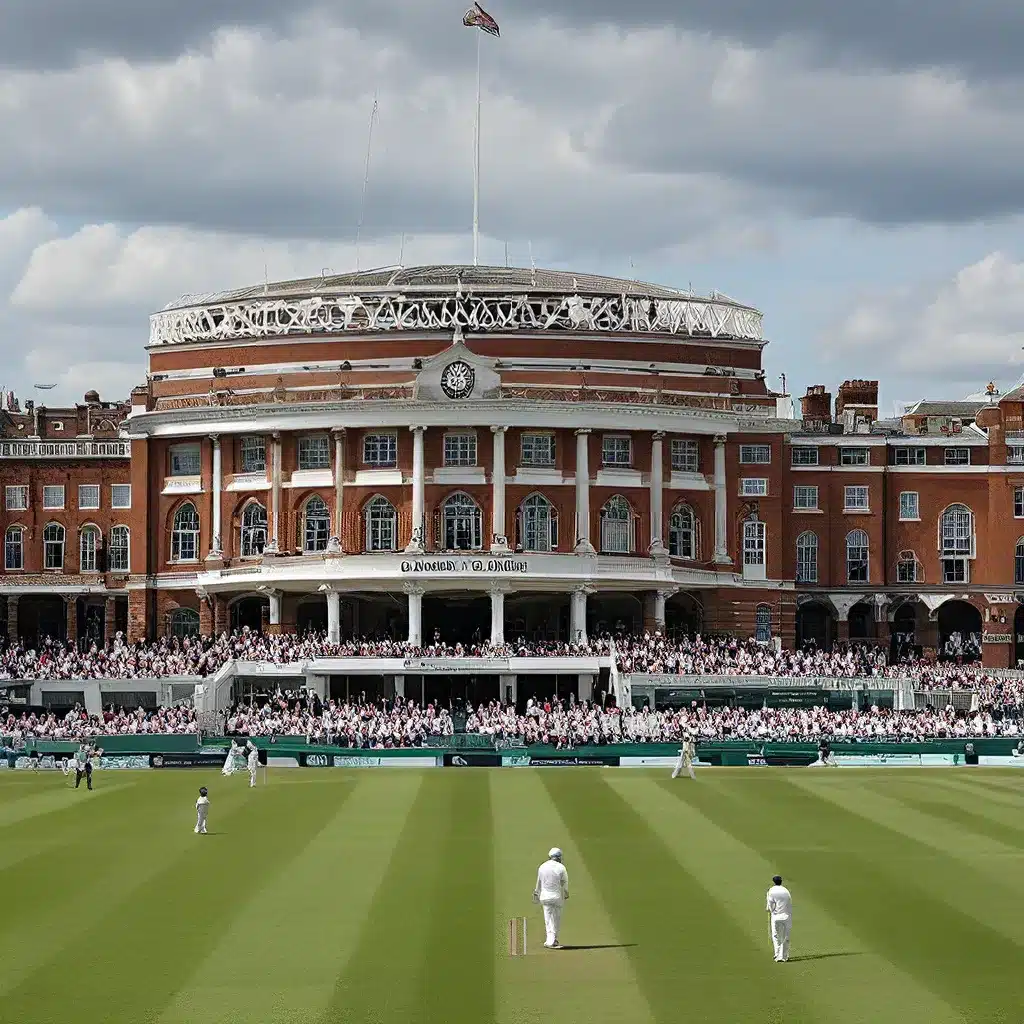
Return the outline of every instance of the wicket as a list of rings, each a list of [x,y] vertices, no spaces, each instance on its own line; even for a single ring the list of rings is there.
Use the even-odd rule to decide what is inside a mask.
[[[527,917],[522,917],[509,919],[509,955],[513,957],[527,955]]]

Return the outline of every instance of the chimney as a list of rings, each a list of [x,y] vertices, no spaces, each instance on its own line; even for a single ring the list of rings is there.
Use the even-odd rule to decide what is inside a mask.
[[[832,394],[826,391],[823,385],[808,386],[805,396],[800,399],[803,428],[809,431],[819,431],[824,432],[832,421]]]
[[[878,417],[878,382],[866,380],[847,380],[840,386],[836,400],[835,409],[836,421],[842,424],[844,433],[869,433],[872,425]]]

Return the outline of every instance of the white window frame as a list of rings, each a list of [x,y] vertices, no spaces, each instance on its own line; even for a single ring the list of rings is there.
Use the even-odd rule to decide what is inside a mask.
[[[1007,464],[1024,464],[1024,446],[1020,445],[1009,445],[1007,448]]]
[[[240,472],[244,474],[252,474],[265,473],[267,469],[267,454],[266,437],[262,435],[243,435],[239,440],[239,464]]]
[[[602,553],[625,555],[632,554],[635,549],[635,516],[632,506],[623,495],[613,495],[600,510],[600,536]]]
[[[870,451],[868,448],[856,447],[844,447],[840,449],[840,466],[846,467],[855,466],[866,466],[870,465]]]
[[[362,462],[365,466],[373,468],[393,468],[397,466],[398,457],[397,452],[397,433],[384,431],[365,434],[362,443]]]
[[[130,530],[126,525],[118,524],[111,528],[107,549],[107,571],[114,573],[127,573],[130,569]],[[115,538],[123,534],[125,541],[123,545],[115,542]],[[121,551],[125,552],[123,560],[118,557]]]
[[[1015,585],[1024,585],[1024,537],[1018,539],[1015,546],[1015,554],[1014,565],[1015,569],[1014,578]]]
[[[169,476],[174,477],[191,477],[200,475],[202,462],[201,447],[199,443],[185,443],[171,446],[169,450]]]
[[[1014,490],[1014,518],[1024,518],[1024,487],[1016,487]]]
[[[817,534],[811,531],[805,531],[796,538],[796,577],[795,582],[801,584],[816,584],[818,580],[818,563],[819,543]]]
[[[240,525],[240,543],[239,552],[241,558],[256,558],[261,556],[269,540],[269,519],[266,507],[257,501],[250,501],[243,507]]]
[[[78,484],[78,506],[79,510],[99,510],[101,497],[101,488],[99,484]],[[95,495],[94,499],[91,495]]]
[[[397,550],[397,512],[392,503],[381,495],[376,495],[364,506],[365,550],[369,552],[392,551]]]
[[[897,561],[897,584],[912,584],[923,582],[920,578],[920,563],[913,551],[900,551]]]
[[[478,465],[477,437],[476,433],[471,431],[460,431],[456,432],[445,433],[443,440],[443,466],[448,467],[474,467]]]
[[[111,509],[121,510],[130,509],[132,504],[131,484],[113,484],[111,487]],[[122,495],[119,500],[118,494]]]
[[[79,566],[81,574],[98,572],[99,560],[99,554],[102,542],[102,535],[98,527],[92,524],[86,524],[79,532]]]
[[[741,478],[740,483],[740,495],[744,497],[765,497],[768,493],[768,482],[767,478]]]
[[[27,511],[29,507],[29,485],[5,485],[5,507],[7,511]]]
[[[327,434],[304,435],[298,439],[297,456],[297,463],[299,471],[308,470],[322,470],[331,468],[331,452],[330,439]]]
[[[766,604],[762,603],[756,606],[755,613],[755,622],[754,639],[756,643],[768,644],[771,640],[771,628],[772,624],[771,607]]]
[[[612,468],[630,468],[633,463],[633,456],[632,437],[628,435],[616,434],[607,434],[602,436],[602,466]]]
[[[921,466],[926,465],[926,449],[919,447],[905,446],[894,447],[894,460],[893,464],[897,466]]]
[[[698,523],[695,510],[689,504],[679,504],[673,509],[669,518],[669,550],[670,556],[690,560],[696,560],[698,553]]]
[[[771,446],[764,444],[739,445],[739,461],[741,465],[767,465],[771,464]]]
[[[802,445],[791,448],[791,465],[795,467],[800,466],[820,466],[820,456],[819,449],[815,446],[809,446]]]
[[[440,524],[442,545],[445,550],[480,550],[483,545],[482,509],[472,496],[463,492],[458,492],[447,497],[440,507]]]
[[[66,528],[60,523],[51,521],[44,526],[43,535],[43,565],[45,571],[63,571],[65,563],[66,547]],[[47,534],[54,528],[54,540],[47,539]],[[55,550],[58,556],[54,560],[50,558],[51,549]]]
[[[691,439],[672,438],[670,447],[671,463],[671,469],[677,472],[698,473],[700,469],[699,454],[699,441]]]
[[[62,510],[65,506],[65,484],[48,484],[43,486],[43,510]]]
[[[846,581],[850,584],[863,584],[870,583],[870,539],[866,531],[862,529],[856,529],[850,531],[846,536],[844,543],[846,570]],[[858,568],[863,565],[864,579],[853,579],[855,564]],[[856,560],[851,556],[852,552],[857,552]],[[862,558],[860,552],[864,552]]]
[[[904,491],[899,493],[899,521],[920,521],[920,513],[919,492],[915,491]]]
[[[326,502],[320,495],[314,494],[307,499],[302,509],[302,548],[304,552],[313,553],[326,551],[331,534],[331,512]],[[315,506],[315,514],[311,518],[310,511],[311,506]]]
[[[742,574],[744,579],[762,580],[767,578],[766,565],[767,547],[766,524],[760,519],[750,519],[743,522],[742,539],[742,557],[743,561]]]
[[[819,510],[819,490],[817,485],[794,485],[794,493],[793,506],[794,510],[815,511]]]
[[[533,552],[550,552],[556,550],[558,543],[558,520],[556,507],[543,494],[535,493],[526,496],[519,509],[519,539],[524,551]]]
[[[25,563],[25,537],[26,527],[16,524],[9,527],[5,533],[5,571],[23,571]],[[11,554],[17,551],[17,564],[12,564]]]
[[[865,485],[844,485],[844,512],[866,512],[870,511],[870,489]],[[863,497],[863,503],[859,502],[861,497]]]
[[[971,448],[962,446],[952,446],[944,449],[944,464],[948,466],[967,466],[971,465]]]
[[[556,446],[555,435],[551,433],[534,432],[520,434],[520,464],[524,466],[537,467],[554,467],[556,459]]]
[[[174,563],[193,563],[198,561],[200,554],[201,520],[196,506],[191,502],[186,502],[177,508],[172,518],[171,535],[170,561]],[[179,520],[188,509],[191,515],[188,525],[184,527],[179,527]],[[194,526],[191,524],[194,517]]]

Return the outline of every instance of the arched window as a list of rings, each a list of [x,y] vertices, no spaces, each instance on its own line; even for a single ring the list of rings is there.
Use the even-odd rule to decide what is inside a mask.
[[[948,506],[941,515],[939,523],[939,543],[943,582],[948,583],[969,583],[968,563],[975,555],[975,539],[973,513],[964,505],[959,503]]]
[[[1017,541],[1015,552],[1015,584],[1024,584],[1024,537]]]
[[[63,569],[64,565],[65,529],[61,524],[53,522],[46,525],[43,533],[44,549],[44,569]]]
[[[697,558],[697,527],[695,513],[689,505],[681,504],[674,509],[669,522],[669,555],[676,557],[692,560]]]
[[[846,537],[847,582],[852,583],[867,583],[869,579],[869,544],[866,532],[858,529],[850,532]]]
[[[180,507],[174,515],[171,539],[171,561],[197,561],[199,556],[199,532],[200,528],[199,517],[195,507],[190,501]]]
[[[755,629],[754,638],[756,642],[767,643],[771,641],[771,609],[769,605],[763,604],[757,606],[755,614]]]
[[[107,568],[109,572],[128,572],[130,563],[130,535],[128,526],[115,526],[110,531],[107,555]]]
[[[897,583],[923,583],[923,577],[919,562],[914,551],[910,550],[899,551],[897,563]]]
[[[395,508],[385,497],[377,495],[365,506],[365,550],[370,551],[395,551],[397,544],[397,517]]]
[[[818,539],[815,533],[807,531],[799,535],[796,542],[796,582],[810,584],[818,582]]]
[[[743,577],[747,579],[766,579],[766,528],[764,523],[757,519],[750,519],[743,523]]]
[[[24,526],[12,526],[7,529],[5,537],[5,570],[24,570]]]
[[[198,612],[189,608],[177,608],[170,613],[168,625],[170,635],[177,637],[183,637],[198,636],[200,628],[200,617]]]
[[[632,510],[627,500],[620,495],[614,495],[604,506],[601,511],[601,550],[606,553],[621,554],[633,553],[634,545],[634,524]]]
[[[307,552],[318,552],[326,550],[330,534],[331,521],[328,507],[321,497],[313,494],[305,504],[303,520],[303,550]]]
[[[97,572],[98,568],[98,554],[100,546],[100,531],[95,526],[89,525],[82,528],[80,532],[80,572],[85,573]]]
[[[482,517],[480,508],[469,495],[460,492],[445,499],[442,510],[443,547],[448,550],[470,550],[479,549],[482,545]]]
[[[246,505],[243,511],[241,523],[241,543],[240,552],[242,557],[256,557],[262,554],[267,542],[267,510],[257,502],[253,501]]]
[[[535,494],[528,497],[522,504],[519,511],[519,541],[524,551],[549,552],[556,548],[558,543],[557,520],[557,510],[543,495]]]

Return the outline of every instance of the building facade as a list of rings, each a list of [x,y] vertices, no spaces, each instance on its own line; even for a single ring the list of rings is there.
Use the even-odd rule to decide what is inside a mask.
[[[151,317],[148,376],[125,407],[99,403],[93,392],[72,412],[35,409],[5,414],[0,445],[5,504],[7,626],[10,636],[98,637],[123,626],[132,638],[245,626],[275,631],[325,629],[331,636],[384,635],[410,640],[563,639],[608,631],[718,631],[827,646],[844,638],[962,653],[976,641],[989,665],[1016,663],[1016,590],[1024,591],[1024,458],[1024,395],[987,393],[962,403],[917,403],[898,421],[878,420],[877,382],[846,381],[833,401],[822,386],[809,389],[799,415],[765,383],[761,313],[721,295],[702,298],[658,286],[558,272],[466,267],[423,267],[295,281],[183,301]]]

